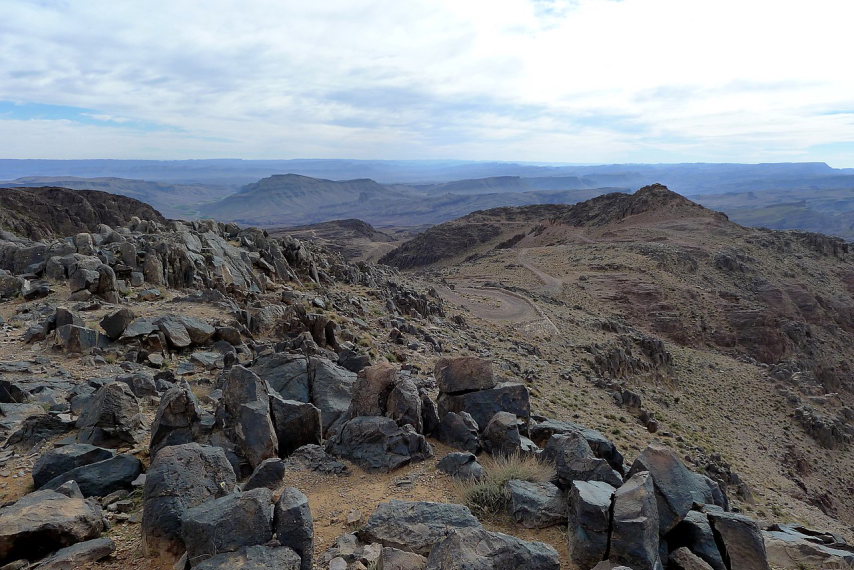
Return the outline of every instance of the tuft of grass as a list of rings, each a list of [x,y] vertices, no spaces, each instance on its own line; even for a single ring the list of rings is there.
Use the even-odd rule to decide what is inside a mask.
[[[507,482],[514,479],[535,482],[545,482],[551,480],[554,475],[554,468],[549,464],[539,461],[535,456],[516,454],[508,456],[489,457],[484,461],[485,475],[481,479],[456,482],[457,491],[463,502],[478,516],[493,516],[509,508],[510,495],[506,487]]]

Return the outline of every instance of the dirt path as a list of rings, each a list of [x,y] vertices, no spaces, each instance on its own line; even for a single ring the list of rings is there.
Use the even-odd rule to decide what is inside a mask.
[[[437,287],[437,291],[442,299],[447,302],[467,309],[477,317],[487,320],[499,322],[515,323],[528,332],[538,332],[546,334],[559,334],[558,329],[534,302],[519,294],[497,288],[487,287],[460,286],[453,289],[446,287]]]
[[[544,291],[553,296],[561,293],[563,286],[563,281],[553,276],[546,273],[526,260],[528,249],[524,248],[518,251],[517,258],[519,264],[533,273],[544,285]]]

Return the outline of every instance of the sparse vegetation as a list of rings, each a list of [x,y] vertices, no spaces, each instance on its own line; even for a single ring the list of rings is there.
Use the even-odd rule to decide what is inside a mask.
[[[542,482],[550,480],[554,474],[553,466],[540,462],[535,456],[515,454],[510,456],[490,458],[483,463],[487,473],[482,479],[462,482],[456,486],[461,499],[477,516],[490,516],[495,515],[507,508],[509,501],[509,494],[506,488],[506,482],[515,479],[536,482]]]

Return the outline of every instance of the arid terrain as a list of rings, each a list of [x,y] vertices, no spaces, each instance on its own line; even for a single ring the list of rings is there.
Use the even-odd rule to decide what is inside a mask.
[[[280,556],[280,567],[309,569],[422,568],[613,568],[605,559],[634,568],[794,569],[851,567],[854,536],[854,252],[838,237],[745,228],[658,185],[630,194],[610,194],[572,206],[539,205],[481,211],[424,231],[383,256],[382,265],[344,260],[400,239],[358,224],[271,232],[208,221],[172,222],[123,201],[115,217],[65,216],[58,225],[23,223],[15,212],[1,217],[0,390],[2,413],[0,563],[37,559],[73,542],[111,539],[109,553],[75,557],[72,568],[171,568],[185,550],[193,569],[251,567],[251,556]],[[82,475],[71,477],[83,491],[35,491],[34,478],[74,445],[94,445],[135,468],[131,478],[113,470],[96,485]],[[16,501],[31,499],[100,512],[89,532],[72,540],[43,529],[39,552],[21,529],[31,523]],[[472,492],[473,480],[443,462],[451,454],[486,469],[485,482],[502,474],[501,458],[545,466],[545,480],[516,467],[515,484],[497,486],[498,508]],[[594,483],[611,489],[605,502],[605,527],[593,532],[592,516],[573,490]],[[703,520],[716,557],[686,539],[681,529],[691,517]],[[807,526],[790,547],[770,529],[775,525]],[[604,537],[608,549],[597,550],[595,536]],[[806,540],[816,531],[824,546]],[[267,518],[251,509],[260,501]],[[725,521],[739,522],[731,535]],[[37,502],[36,514],[52,510]]]

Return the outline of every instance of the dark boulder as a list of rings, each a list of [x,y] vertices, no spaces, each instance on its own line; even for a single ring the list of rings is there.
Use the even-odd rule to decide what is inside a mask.
[[[513,383],[504,383],[493,388],[455,395],[440,393],[438,401],[439,416],[443,417],[447,412],[466,412],[470,414],[481,429],[485,428],[491,418],[498,412],[503,411],[512,413],[527,423],[530,413],[529,393],[526,385]]]
[[[108,346],[108,339],[96,330],[76,325],[70,324],[56,328],[55,339],[56,344],[68,352],[79,353],[84,353],[89,351],[94,348],[102,348]]]
[[[448,412],[442,418],[434,434],[435,437],[441,442],[461,450],[476,454],[480,452],[481,448],[478,432],[478,425],[471,415],[465,412],[458,413],[452,412]]]
[[[659,526],[654,485],[650,473],[640,472],[635,474],[617,489],[614,496],[609,561],[626,565],[636,570],[654,570],[660,567],[659,552]]]
[[[554,548],[544,543],[527,541],[501,533],[490,532],[482,528],[469,528],[455,531],[433,548],[428,557],[426,570],[560,570],[560,559],[558,553]]]
[[[308,368],[308,360],[304,355],[281,353],[276,353],[259,357],[252,366],[252,370],[262,379],[268,382],[271,388],[285,399],[306,402],[311,402],[311,389]]]
[[[209,500],[186,511],[182,517],[181,536],[186,547],[187,559],[198,563],[218,554],[235,551],[247,546],[261,545],[270,541],[273,533],[272,528],[271,509],[272,495],[270,490],[260,488],[249,491],[232,494]]]
[[[112,555],[116,549],[116,545],[111,538],[101,537],[77,543],[59,550],[47,558],[39,561],[38,566],[39,570],[68,570],[85,567],[89,564],[99,561]]]
[[[707,514],[693,510],[688,512],[685,517],[666,537],[669,545],[673,550],[683,547],[688,547],[693,553],[701,558],[715,570],[727,570],[717,544]]]
[[[312,396],[311,402],[321,410],[321,418],[323,426],[324,436],[328,437],[335,427],[347,419],[347,413],[353,397],[357,375],[325,359],[313,357],[308,364],[311,375]]]
[[[162,448],[172,445],[178,445],[193,442],[203,442],[210,430],[213,418],[203,410],[198,400],[188,385],[184,384],[170,388],[162,397],[151,429],[150,454],[154,457]]]
[[[132,488],[132,482],[143,472],[143,466],[140,460],[130,454],[121,454],[101,461],[80,466],[64,472],[43,484],[43,488],[50,489],[56,489],[69,480],[76,482],[82,494],[86,497],[102,497],[119,490]]]
[[[447,473],[457,479],[463,480],[480,479],[485,473],[483,466],[478,462],[477,458],[474,454],[467,452],[452,452],[447,455],[438,462],[437,467],[440,471]]]
[[[270,405],[272,418],[278,441],[278,453],[280,457],[286,457],[299,447],[310,444],[320,444],[322,440],[322,426],[320,410],[312,404],[293,400],[286,400],[274,393],[270,395]]]
[[[181,520],[186,510],[201,504],[211,499],[221,497],[232,492],[236,485],[236,477],[223,449],[218,447],[204,447],[196,443],[164,447],[154,458],[146,476],[143,498],[143,509],[142,528],[144,544],[149,552],[180,555],[184,547],[181,538]]]
[[[242,490],[247,491],[257,488],[266,488],[274,491],[278,489],[283,483],[286,471],[286,464],[282,459],[276,458],[265,459],[261,464],[259,464],[244,484]]]
[[[63,547],[98,537],[104,529],[103,513],[97,503],[84,499],[73,484],[59,492],[52,490],[40,490],[26,495],[15,503],[0,509],[0,564],[23,558],[30,560],[36,560]]]
[[[389,418],[373,416],[353,418],[342,425],[339,431],[327,444],[327,450],[334,455],[347,459],[370,471],[388,472],[413,462],[421,461],[432,456],[432,449],[424,437],[416,433],[412,427],[407,425],[402,428]]]
[[[615,444],[598,431],[575,423],[549,419],[543,419],[532,424],[529,429],[531,441],[540,446],[545,446],[552,435],[557,434],[565,434],[571,432],[578,432],[584,437],[596,457],[606,460],[612,468],[620,474],[624,474],[624,459],[622,455],[617,449]]]
[[[380,363],[363,369],[359,373],[353,391],[352,401],[348,413],[348,417],[367,416],[380,416],[385,415],[388,398],[398,379],[398,372],[395,367],[387,363]]]
[[[217,414],[217,423],[225,432],[227,436],[237,447],[239,451],[253,469],[266,459],[278,456],[278,440],[270,412],[270,398],[266,383],[251,371],[237,364],[226,374],[222,389],[223,396]]]
[[[510,514],[517,523],[526,528],[545,528],[565,524],[567,520],[567,500],[565,494],[556,486],[548,482],[534,482],[519,480],[510,480],[507,484],[507,490],[510,495]]]
[[[136,317],[134,313],[128,308],[122,308],[106,316],[100,321],[100,325],[105,332],[108,338],[115,341],[119,339],[131,323]]]
[[[543,459],[554,463],[559,483],[567,487],[575,481],[603,481],[618,488],[622,483],[622,478],[605,460],[596,458],[583,436],[575,431],[565,434],[556,434],[550,438],[542,454]]]
[[[480,528],[481,524],[471,513],[468,508],[462,505],[430,502],[413,502],[394,500],[379,505],[367,522],[357,534],[360,540],[367,543],[380,543],[384,546],[417,553],[425,556],[429,554],[432,548],[455,530],[470,528]]]
[[[193,570],[300,570],[300,558],[294,551],[289,548],[256,545],[245,547],[233,552],[228,552],[211,557],[197,565],[193,565]]]
[[[408,424],[412,426],[418,434],[424,432],[422,416],[422,401],[417,387],[411,378],[403,377],[397,381],[388,396],[386,404],[386,416],[392,419],[401,426]]]
[[[608,484],[598,481],[574,481],[568,491],[567,511],[568,525],[568,550],[573,563],[580,568],[592,568],[607,555],[611,519],[611,508],[615,488]]]
[[[481,440],[484,451],[492,455],[496,455],[509,456],[520,453],[522,442],[519,430],[519,423],[518,419],[515,415],[508,412],[497,412],[490,420],[481,435]]]
[[[758,524],[753,520],[739,514],[724,512],[712,511],[707,514],[717,543],[721,546],[721,554],[727,568],[743,570],[770,570],[764,540]]]
[[[98,389],[75,424],[80,430],[78,441],[106,447],[117,447],[124,445],[137,443],[139,431],[142,426],[139,403],[127,384],[120,382],[111,382]]]
[[[274,533],[280,544],[294,550],[301,558],[301,570],[311,570],[313,566],[314,534],[314,524],[307,497],[296,488],[290,487],[284,490],[274,509],[273,522]]]

